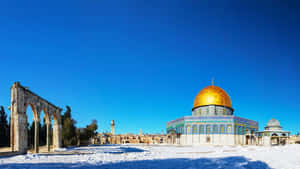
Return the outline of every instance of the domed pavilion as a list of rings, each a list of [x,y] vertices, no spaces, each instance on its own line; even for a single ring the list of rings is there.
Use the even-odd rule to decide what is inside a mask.
[[[256,139],[255,134],[258,129],[258,122],[239,117],[233,115],[234,109],[233,109],[231,100],[229,95],[221,88],[212,84],[213,85],[203,88],[196,96],[193,105],[192,112],[192,116],[185,116],[168,122],[167,124],[168,142],[173,144],[192,145],[239,145],[256,144]]]
[[[282,128],[278,120],[277,120],[273,118],[274,119],[272,119],[268,121],[264,131],[260,131],[256,133],[258,133],[258,144],[261,145],[267,145],[265,146],[272,145],[282,145],[286,144],[288,138],[290,134],[290,132],[282,130]]]

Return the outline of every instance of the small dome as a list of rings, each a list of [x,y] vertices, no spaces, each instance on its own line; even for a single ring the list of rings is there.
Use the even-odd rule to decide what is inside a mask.
[[[275,119],[272,119],[268,121],[267,126],[268,127],[280,127],[280,125],[279,121]]]

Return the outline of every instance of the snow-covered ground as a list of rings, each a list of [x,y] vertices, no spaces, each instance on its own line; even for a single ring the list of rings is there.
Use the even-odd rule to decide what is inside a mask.
[[[223,168],[245,168],[262,169],[267,168],[290,169],[300,169],[300,145],[291,145],[272,147],[246,146],[237,146],[233,147],[229,146],[182,146],[160,145],[111,145],[107,146],[98,146],[80,147],[66,150],[80,153],[78,154],[63,154],[39,155],[33,154],[21,155],[10,157],[0,157],[0,168],[11,169],[40,169],[61,168],[84,169],[88,168],[113,169],[133,169],[137,168],[142,169],[170,169],[174,168],[183,169],[193,169],[206,168],[210,169]]]

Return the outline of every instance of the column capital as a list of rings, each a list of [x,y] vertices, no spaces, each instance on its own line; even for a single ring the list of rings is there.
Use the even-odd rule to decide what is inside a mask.
[[[34,120],[33,118],[34,122],[40,122],[40,118],[34,118]]]

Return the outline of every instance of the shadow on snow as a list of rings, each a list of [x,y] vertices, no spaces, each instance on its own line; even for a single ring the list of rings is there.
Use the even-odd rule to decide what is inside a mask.
[[[133,153],[143,152],[147,151],[142,149],[130,147],[121,147],[117,149],[116,149],[113,151],[104,152],[104,153],[115,154],[131,153]],[[115,151],[116,150],[118,151]]]
[[[87,162],[81,163],[83,162],[67,163],[28,163],[10,164],[6,164],[0,165],[0,169],[55,169],[62,168],[83,169],[87,168],[92,169],[149,169],[208,169],[214,169],[218,168],[225,169],[267,169],[271,168],[264,162],[260,161],[250,161],[246,158],[242,156],[232,156],[234,157],[214,158],[204,158],[192,159],[184,158],[162,159],[144,160],[132,161],[128,161],[112,163],[108,163],[104,164],[100,161],[92,164]]]

